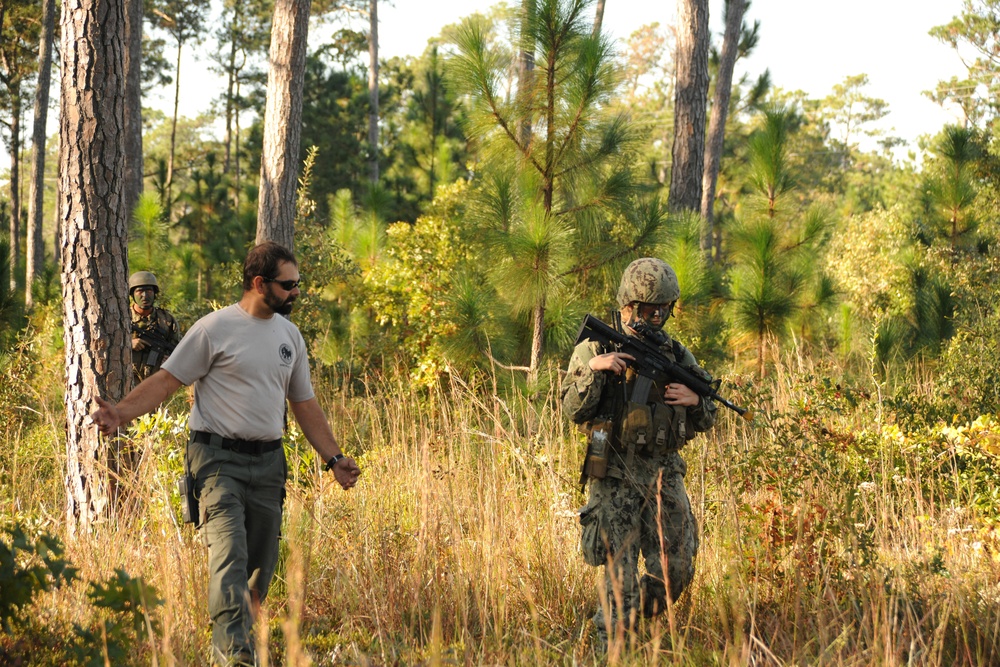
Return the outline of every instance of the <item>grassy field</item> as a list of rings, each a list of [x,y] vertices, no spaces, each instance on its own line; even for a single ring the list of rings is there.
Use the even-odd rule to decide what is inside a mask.
[[[696,580],[676,605],[603,653],[595,655],[590,618],[596,609],[599,572],[581,561],[576,511],[585,501],[577,483],[582,441],[559,412],[556,389],[532,399],[497,387],[496,377],[471,387],[456,379],[432,392],[412,390],[404,379],[373,382],[355,396],[320,387],[322,400],[346,451],[356,455],[364,473],[359,487],[345,493],[320,468],[293,428],[286,445],[291,469],[280,566],[259,626],[273,665],[613,664],[740,665],[1000,665],[1000,548],[991,510],[998,427],[989,417],[970,423],[916,421],[907,403],[884,397],[875,381],[849,389],[824,380],[819,372],[789,358],[766,381],[728,388],[733,399],[758,411],[752,425],[727,412],[713,431],[687,446],[688,488],[702,532]],[[56,390],[36,389],[32,406],[14,401],[9,387],[4,408],[6,445],[0,458],[0,518],[57,536],[66,543],[66,559],[79,569],[78,581],[38,595],[0,643],[0,658],[31,664],[65,664],[81,628],[97,643],[109,642],[105,612],[89,602],[87,582],[106,581],[119,568],[154,588],[161,602],[137,608],[124,664],[205,665],[208,642],[206,551],[192,527],[180,524],[174,483],[185,438],[186,396],[176,395],[165,412],[137,424],[130,449],[132,472],[119,480],[119,505],[91,535],[68,537],[63,516],[61,416]],[[913,402],[934,392],[932,383],[909,389]]]

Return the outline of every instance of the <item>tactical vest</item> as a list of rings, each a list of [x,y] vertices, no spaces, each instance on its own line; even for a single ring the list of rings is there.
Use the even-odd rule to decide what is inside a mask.
[[[636,456],[651,457],[678,450],[696,434],[688,419],[687,408],[683,406],[667,405],[664,401],[664,385],[639,376],[630,368],[621,376],[610,376],[602,394],[597,410],[597,417],[583,427],[592,429],[597,424],[610,422],[611,428],[610,446],[628,469]],[[661,352],[672,361],[679,362],[684,356],[682,346],[676,341],[669,341],[660,348]],[[608,474],[614,475],[614,464]]]

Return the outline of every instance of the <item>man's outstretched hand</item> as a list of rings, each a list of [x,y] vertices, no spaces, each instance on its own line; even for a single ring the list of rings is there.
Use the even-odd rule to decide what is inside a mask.
[[[120,413],[116,405],[103,400],[99,397],[94,397],[99,406],[98,410],[91,414],[90,417],[101,433],[107,436],[115,434],[121,425],[122,421]]]

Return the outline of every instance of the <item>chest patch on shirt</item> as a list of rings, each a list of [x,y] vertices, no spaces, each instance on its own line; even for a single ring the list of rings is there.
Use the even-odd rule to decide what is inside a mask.
[[[279,347],[278,353],[282,363],[282,365],[290,365],[293,359],[293,352],[291,347],[287,343],[282,343]]]

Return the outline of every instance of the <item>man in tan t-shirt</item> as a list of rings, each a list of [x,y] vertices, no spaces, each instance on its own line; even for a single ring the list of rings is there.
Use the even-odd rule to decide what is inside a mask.
[[[209,610],[213,625],[212,640],[214,659],[222,665],[255,664],[252,623],[256,606],[265,598],[276,565],[286,471],[284,452],[281,443],[286,399],[305,436],[346,491],[356,484],[360,471],[353,459],[342,454],[312,389],[305,343],[297,327],[285,318],[299,294],[299,273],[293,253],[276,243],[266,242],[251,249],[243,265],[243,296],[239,302],[205,316],[196,322],[161,369],[138,385],[117,406],[97,398],[100,408],[91,417],[103,434],[111,435],[134,418],[155,409],[183,383],[194,388],[194,403],[189,421],[191,435],[186,461],[202,511],[197,519],[209,548]]]

